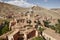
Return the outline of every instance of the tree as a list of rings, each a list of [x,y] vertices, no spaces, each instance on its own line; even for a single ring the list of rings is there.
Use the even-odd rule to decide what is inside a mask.
[[[42,37],[42,33],[44,30],[44,28],[39,27],[39,30]]]
[[[9,22],[6,20],[4,20],[3,28],[1,29],[0,30],[0,35],[1,35],[8,32],[9,30],[10,32],[9,27]]]
[[[43,19],[44,25],[45,27],[49,27],[49,24],[52,23],[48,20],[44,21]]]
[[[6,24],[5,26],[2,30],[2,34],[7,32],[8,30],[9,32],[9,28]]]

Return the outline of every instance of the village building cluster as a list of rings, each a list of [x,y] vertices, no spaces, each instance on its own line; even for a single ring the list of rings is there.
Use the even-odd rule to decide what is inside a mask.
[[[12,18],[12,20],[10,21],[10,23],[9,23],[9,30],[11,30],[12,32],[8,34],[7,34],[7,38],[8,40],[31,40],[31,38],[33,38],[33,37],[38,37],[40,34],[39,34],[39,31],[37,30],[37,28],[42,27],[42,28],[45,28],[44,23],[43,23],[43,20],[45,21],[45,20],[48,20],[51,21],[51,24],[54,25],[56,21],[56,19],[53,19],[51,16],[50,17],[42,16],[39,13],[34,13],[34,11],[31,9],[29,11],[26,12],[21,12],[17,14],[16,15],[15,14],[8,17],[8,18],[14,17]],[[53,36],[52,36],[52,34],[51,34],[51,36],[49,36],[50,35],[49,32],[51,32],[51,30],[49,31],[49,29],[47,30],[47,33],[45,31],[43,32],[43,36],[46,38],[46,40],[57,40],[57,39],[53,38],[54,34],[53,34]],[[50,37],[49,39],[47,38],[46,37]],[[52,39],[50,39],[50,38],[52,38]],[[54,33],[52,32],[52,33]],[[47,35],[49,35],[47,36]],[[48,33],[48,34],[47,33]],[[45,37],[46,36],[46,37]],[[52,37],[51,36],[52,36]],[[60,39],[60,38],[59,39]]]

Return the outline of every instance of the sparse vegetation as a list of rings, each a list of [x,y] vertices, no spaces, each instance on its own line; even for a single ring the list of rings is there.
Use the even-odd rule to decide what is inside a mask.
[[[43,20],[45,27],[50,28],[54,30],[55,30],[55,26],[53,25],[49,25],[51,22],[48,20],[44,21]]]
[[[4,40],[2,39],[0,39],[0,40]]]
[[[58,33],[60,33],[60,19],[58,19],[58,24],[55,25],[55,31]]]
[[[48,27],[52,29],[55,30],[55,26],[54,25],[51,25]]]
[[[7,39],[0,38],[0,40],[5,40]]]
[[[42,37],[36,37],[31,40],[44,40],[44,38]]]
[[[58,21],[57,25],[56,23],[54,27],[54,25],[48,25],[51,23],[48,21],[44,21],[45,28],[46,27],[51,28],[52,29],[56,31],[54,32],[60,33],[60,19],[56,20]]]

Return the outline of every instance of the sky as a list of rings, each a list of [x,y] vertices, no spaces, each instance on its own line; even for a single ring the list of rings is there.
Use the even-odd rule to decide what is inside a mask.
[[[60,8],[60,0],[0,0],[0,2],[3,2],[15,5],[23,7],[30,7],[36,5],[37,5],[48,8]]]

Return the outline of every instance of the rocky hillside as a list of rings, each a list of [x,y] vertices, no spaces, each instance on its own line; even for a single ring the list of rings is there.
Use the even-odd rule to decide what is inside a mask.
[[[60,15],[60,8],[52,8],[51,10],[55,12],[59,15]]]
[[[5,16],[13,13],[16,14],[21,12],[25,12],[31,9],[29,8],[24,8],[13,5],[12,5],[5,3],[1,3],[0,1],[0,16]],[[48,10],[48,9],[37,6],[34,6],[30,8],[32,9],[34,14],[36,14],[36,13],[42,16],[50,17],[58,19],[60,19],[60,15],[58,13],[51,10]]]
[[[8,14],[13,13],[18,14],[16,13],[22,12],[27,10],[27,8],[17,7],[19,6],[12,5],[5,3],[1,3],[0,1],[0,16],[4,16]]]
[[[48,10],[48,9],[37,6],[33,7],[32,8],[35,13],[41,14],[39,15],[49,17],[56,18],[60,19],[60,15],[56,12],[51,10]]]
[[[52,8],[54,9],[50,9],[60,14],[60,8]]]

